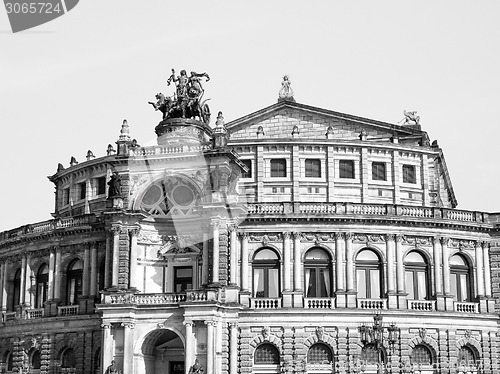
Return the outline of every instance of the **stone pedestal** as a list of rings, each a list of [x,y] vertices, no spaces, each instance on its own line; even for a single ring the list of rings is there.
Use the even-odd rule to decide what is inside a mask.
[[[388,309],[398,309],[398,296],[396,293],[392,292],[387,294],[388,306],[387,304]]]
[[[293,292],[291,291],[283,291],[282,294],[282,307],[285,308],[291,308],[293,305]]]

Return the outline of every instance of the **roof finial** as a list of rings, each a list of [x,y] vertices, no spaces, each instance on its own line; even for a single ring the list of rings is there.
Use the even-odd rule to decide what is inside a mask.
[[[284,75],[283,78],[282,84],[282,88],[280,89],[279,94],[278,102],[283,101],[290,101],[295,102],[294,96],[293,98],[294,93],[291,87],[291,83],[290,79],[288,75]]]

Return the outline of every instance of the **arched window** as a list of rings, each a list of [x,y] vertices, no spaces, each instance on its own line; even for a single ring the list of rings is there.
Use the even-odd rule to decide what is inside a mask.
[[[329,297],[332,295],[332,269],[330,256],[324,249],[315,248],[308,251],[305,256],[304,269],[305,267],[305,283],[306,297],[316,298]]]
[[[333,357],[332,350],[325,344],[321,343],[317,343],[312,345],[308,351],[307,356],[307,364],[327,364],[333,362]]]
[[[279,297],[279,259],[277,254],[271,249],[264,248],[258,251],[255,255],[253,261],[253,279],[254,297],[269,298],[275,298]]]
[[[425,300],[429,298],[429,282],[428,278],[429,276],[428,265],[424,257],[420,253],[413,251],[408,253],[405,259],[405,275],[407,298],[411,300]]]
[[[375,299],[380,298],[383,293],[381,280],[382,278],[382,268],[380,260],[377,254],[373,250],[365,249],[359,252],[356,259],[356,270],[357,286],[358,298],[371,298]]]
[[[76,362],[75,353],[73,349],[71,348],[67,348],[63,353],[60,360],[61,364],[61,369],[62,373],[75,373],[76,371]]]
[[[470,278],[470,269],[468,264],[466,260],[463,256],[457,254],[451,257],[450,262],[450,280],[451,292],[455,297],[457,302],[462,302],[471,301]]]
[[[31,358],[31,367],[36,370],[39,370],[41,366],[41,360],[40,351],[38,350],[36,350],[32,353]]]
[[[478,358],[476,354],[474,349],[466,345],[461,347],[459,351],[458,362],[458,373],[475,373],[476,371]]]
[[[37,272],[36,281],[35,308],[44,308],[44,303],[47,299],[48,285],[48,277],[49,269],[46,264],[42,264]]]
[[[411,361],[413,364],[430,366],[433,362],[432,355],[431,351],[426,346],[422,345],[418,345],[413,349],[411,357]]]
[[[6,355],[6,361],[5,359],[6,365],[6,371],[8,372],[12,372],[13,370],[13,356],[12,352],[7,352]]]
[[[257,347],[255,351],[254,358],[254,365],[279,365],[280,361],[278,349],[274,345],[266,343]]]
[[[21,271],[22,270],[18,269],[15,274],[13,282],[13,295],[12,302],[10,310],[15,312],[15,307],[21,303]]]
[[[82,292],[82,276],[83,262],[78,259],[72,261],[68,267],[67,274],[66,300],[67,305],[73,305],[78,303],[78,299]]]

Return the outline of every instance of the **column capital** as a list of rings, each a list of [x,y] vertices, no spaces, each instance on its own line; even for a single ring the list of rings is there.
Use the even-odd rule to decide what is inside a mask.
[[[109,229],[110,232],[114,235],[119,235],[121,231],[122,227],[121,225],[112,225]]]
[[[136,226],[135,226],[128,228],[128,230],[129,234],[133,237],[137,237],[139,235],[140,231],[140,227]]]
[[[228,225],[227,228],[230,233],[237,232],[238,228],[239,227],[235,224],[230,224],[232,225]]]
[[[204,321],[204,322],[207,326],[211,326],[214,327],[218,324],[217,323],[216,321]]]
[[[297,231],[293,231],[295,232],[292,232],[292,235],[295,240],[301,240],[302,236],[302,233]]]
[[[403,241],[404,237],[404,235],[398,234],[396,234],[395,237],[395,242],[397,243],[401,243]]]
[[[345,235],[345,239],[348,240],[352,240],[354,237],[354,233],[350,232],[345,232],[344,235]]]
[[[165,327],[164,323],[157,323],[157,328],[162,329],[166,328]]]
[[[336,240],[340,240],[345,239],[346,233],[344,232],[334,232],[334,235]]]
[[[239,235],[243,238],[241,239],[248,240],[249,237],[249,233],[247,232],[240,232]]]
[[[194,321],[184,321],[183,324],[184,325],[187,327],[189,326],[192,327],[195,325]]]
[[[445,246],[449,246],[448,245],[450,239],[445,237],[441,237],[440,239],[441,243],[441,245]]]
[[[282,231],[283,239],[283,240],[287,240],[291,238],[291,232],[287,231],[283,232]]]
[[[101,328],[106,329],[110,329],[111,327],[111,323],[102,323],[101,326]]]
[[[440,244],[442,238],[438,235],[431,237],[432,243],[433,245],[438,244]]]
[[[238,323],[236,322],[228,322],[228,326],[230,329],[234,329],[238,328]]]
[[[220,220],[215,220],[210,222],[210,227],[211,225],[212,230],[218,230],[220,229],[222,225]]]
[[[124,322],[120,324],[122,325],[121,326],[125,328],[125,329],[129,328],[127,329],[134,329],[135,325],[134,323],[130,322]]]
[[[385,233],[384,238],[387,243],[390,242],[395,242],[395,235],[393,234],[386,234]]]

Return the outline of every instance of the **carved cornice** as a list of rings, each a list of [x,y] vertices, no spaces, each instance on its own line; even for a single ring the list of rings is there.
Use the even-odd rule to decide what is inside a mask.
[[[431,244],[430,238],[426,237],[411,236],[407,236],[405,235],[402,242],[403,244],[417,247],[418,246],[427,246]]]
[[[282,233],[250,233],[249,236],[249,241],[252,242],[260,242],[264,245],[266,245],[271,242],[281,242],[283,237]]]
[[[353,237],[353,243],[363,244],[378,243],[380,244],[385,243],[385,239],[384,235],[380,234],[363,234],[356,233]]]

